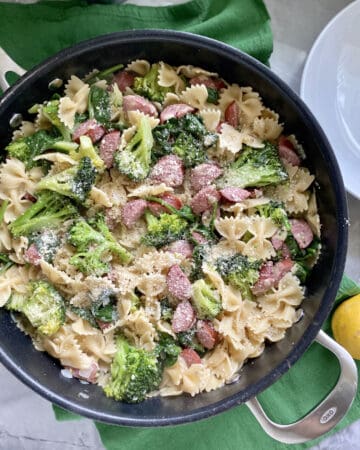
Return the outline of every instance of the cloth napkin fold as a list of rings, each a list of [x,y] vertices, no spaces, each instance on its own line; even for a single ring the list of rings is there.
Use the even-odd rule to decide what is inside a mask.
[[[232,45],[267,63],[272,50],[272,38],[269,17],[262,0],[194,0],[182,5],[155,8],[113,4],[109,5],[89,4],[80,0],[66,2],[54,1],[29,5],[0,3],[0,44],[17,63],[28,69],[59,50],[86,39],[110,32],[139,28],[151,28],[174,29],[205,35]],[[119,427],[96,423],[104,446],[110,450],[140,450],[146,446],[150,448],[180,450],[195,448],[199,450],[236,450],[240,448],[261,450],[284,449],[289,447],[273,440],[264,433],[245,405],[240,406],[220,415],[203,421],[175,427],[142,429]],[[271,418],[286,423],[296,420],[321,400],[335,383],[338,375],[338,363],[330,353],[314,343],[296,365],[276,383],[258,397]],[[350,296],[360,292],[360,287],[344,276],[337,300],[341,301]],[[360,399],[358,395],[350,412],[337,428],[345,426],[360,417]],[[54,406],[55,413],[58,420],[78,419],[81,417]],[[315,443],[291,447],[306,448]],[[324,330],[329,332],[329,322],[325,322]]]
[[[272,51],[272,36],[269,16],[262,0],[192,0],[188,3],[164,7],[155,7],[112,4],[108,5],[96,4],[89,5],[83,0],[72,0],[70,1],[49,1],[28,5],[9,3],[0,3],[0,45],[19,64],[28,69],[58,51],[81,41],[104,34],[122,30],[152,28],[181,30],[207,36],[227,43],[244,51],[266,64]]]

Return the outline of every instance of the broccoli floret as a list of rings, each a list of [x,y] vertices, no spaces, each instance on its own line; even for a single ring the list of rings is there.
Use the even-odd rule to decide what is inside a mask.
[[[81,124],[87,120],[88,120],[88,114],[86,113],[77,113],[75,114],[73,130],[76,130],[80,124]]]
[[[159,359],[165,367],[169,367],[175,364],[181,351],[181,348],[172,337],[166,333],[159,333],[159,339],[156,351],[158,353]]]
[[[108,129],[110,122],[111,117],[110,102],[110,97],[108,91],[99,87],[93,84],[90,89],[88,100],[88,104],[89,118],[94,119],[99,123],[107,127]]]
[[[60,244],[60,240],[58,234],[54,230],[50,229],[46,229],[39,232],[33,233],[29,237],[29,243],[34,245],[43,259],[47,262],[51,263],[55,255]]]
[[[112,290],[108,289],[104,289],[96,300],[92,302],[91,307],[91,312],[94,318],[102,322],[112,322],[116,321],[118,317],[117,306],[116,307],[117,299],[116,294]]]
[[[318,238],[314,238],[313,242],[305,249],[301,249],[298,245],[295,239],[290,232],[285,240],[285,244],[286,244],[290,252],[291,258],[295,263],[293,270],[293,272],[300,280],[303,284],[306,280],[306,279],[310,272],[311,267],[313,266],[319,254],[321,246],[321,242]]]
[[[52,136],[44,130],[39,130],[32,135],[18,139],[10,143],[5,149],[10,156],[18,159],[25,163],[26,169],[30,169],[35,166],[43,164],[42,160],[35,161],[34,158],[42,154],[47,150],[52,149],[68,152],[75,150],[78,146],[76,143],[69,142],[61,140],[61,138]]]
[[[22,236],[26,236],[44,229],[57,228],[66,220],[76,218],[78,214],[76,207],[66,198],[53,192],[45,191],[39,194],[36,202],[29,207],[26,211],[8,226],[9,229],[13,236],[17,237]]]
[[[149,174],[151,161],[151,152],[153,145],[153,138],[149,117],[142,117],[138,128],[135,134],[125,148],[117,152],[114,157],[115,165],[119,172],[127,176],[131,179],[136,181],[140,181],[146,178]]]
[[[142,238],[142,243],[148,246],[159,248],[184,237],[188,224],[184,219],[175,214],[162,213],[158,218],[146,210],[145,217],[147,224],[147,233]]]
[[[137,348],[128,343],[124,337],[118,336],[116,340],[117,351],[115,355],[110,369],[111,379],[104,388],[106,396],[129,403],[138,403],[142,401],[146,398],[146,394],[157,388],[161,380],[161,369],[156,352],[148,352],[142,349]]]
[[[205,353],[205,349],[199,342],[196,336],[196,327],[194,327],[184,332],[177,333],[177,339],[179,344],[184,348],[191,348],[201,355]]]
[[[204,274],[203,273],[203,264],[205,261],[208,255],[209,251],[209,245],[207,244],[196,244],[193,250],[192,257],[192,265],[191,269],[190,278],[191,281],[195,281],[201,278],[203,278]]]
[[[222,277],[226,282],[239,289],[244,299],[252,300],[253,296],[251,292],[251,287],[255,284],[259,277],[259,271],[262,261],[258,260],[253,261],[241,254],[236,254],[228,257],[221,257],[216,260],[216,268]]]
[[[197,317],[201,319],[212,319],[216,317],[220,312],[222,307],[221,299],[218,293],[203,279],[199,279],[193,284],[192,289],[193,293],[192,298],[194,306],[197,312]]]
[[[78,270],[87,275],[102,276],[110,271],[110,264],[107,262],[102,260],[104,255],[108,250],[107,244],[102,244],[93,249],[82,252],[77,253],[70,258],[69,262],[77,268]]]
[[[168,87],[160,86],[158,82],[159,72],[160,65],[157,63],[152,65],[148,73],[143,77],[135,77],[133,89],[137,94],[144,96],[153,101],[163,102],[165,95],[169,92],[173,92],[173,89]]]
[[[100,244],[106,241],[105,237],[91,226],[85,220],[81,220],[76,223],[70,228],[69,233],[69,240],[70,244],[76,247],[80,251],[84,251],[88,249],[91,244]]]
[[[39,190],[49,190],[73,199],[82,204],[87,198],[92,187],[95,182],[96,174],[97,172],[89,157],[85,157],[80,160],[79,164],[56,174],[45,177],[38,183],[37,188]]]
[[[123,263],[131,262],[132,256],[125,248],[118,244],[105,223],[104,216],[98,215],[90,224],[83,220],[79,221],[72,226],[69,231],[69,241],[73,246],[77,248],[78,252],[69,259],[70,263],[79,269],[82,273],[100,276],[109,272],[110,266],[108,262],[103,260],[103,256],[107,254],[115,255]]]
[[[176,155],[182,159],[186,168],[193,167],[202,163],[206,160],[206,154],[203,146],[196,140],[191,135],[181,134],[176,140],[172,150]]]
[[[28,285],[28,291],[25,295],[19,294],[13,294],[6,305],[7,309],[19,312],[24,314],[30,322],[40,333],[48,336],[56,333],[61,326],[65,321],[65,306],[63,298],[51,284],[45,281],[31,281]]]
[[[292,273],[299,278],[299,279],[301,283],[305,283],[310,271],[310,268],[305,265],[304,263],[296,262],[295,263],[292,269]]]
[[[267,142],[263,148],[254,148],[246,146],[237,160],[228,166],[224,172],[223,176],[216,181],[219,188],[230,187],[238,187],[242,188],[251,187],[258,187],[276,184],[283,182],[288,179],[288,175],[282,164],[275,146]]]
[[[105,170],[105,162],[101,159],[92,143],[91,139],[88,136],[84,135],[80,137],[80,145],[73,148],[69,150],[69,156],[76,161],[81,161],[85,156],[91,159],[92,164],[100,174]]]
[[[93,327],[98,329],[100,328],[96,320],[89,309],[85,308],[77,307],[70,305],[70,310],[80,317],[81,318],[89,322],[89,324]]]
[[[305,249],[301,249],[297,243],[293,235],[289,233],[285,240],[285,243],[290,251],[291,259],[295,261],[303,262],[307,262],[316,259],[320,248],[320,240],[315,237],[311,244]]]
[[[36,163],[33,158],[41,154],[46,150],[50,148],[55,139],[48,135],[44,130],[41,130],[30,136],[17,139],[6,146],[5,150],[8,152],[9,156],[16,158],[25,163],[27,170],[36,165]]]
[[[257,210],[262,217],[270,218],[275,224],[280,226],[280,227],[288,232],[292,231],[291,230],[291,226],[283,203],[274,201],[271,201],[267,203],[256,207]]]
[[[73,312],[83,319],[89,322],[91,326],[98,329],[100,328],[99,323],[108,323],[116,321],[118,317],[118,314],[116,304],[117,300],[116,295],[112,290],[108,289],[104,289],[96,299],[93,299],[90,306],[86,308],[78,307],[71,305],[70,306],[71,311]]]
[[[160,300],[161,316],[162,320],[169,321],[171,321],[173,316],[174,312],[173,308],[171,307],[167,298],[162,298],[164,299]]]
[[[51,123],[57,130],[65,141],[71,141],[70,129],[63,124],[60,119],[58,114],[59,104],[59,100],[51,100],[45,104],[42,108],[42,113]]]
[[[207,101],[209,103],[217,104],[219,99],[219,92],[217,89],[213,88],[207,87],[208,96]]]
[[[153,153],[156,158],[160,157],[164,155],[174,153],[183,160],[185,167],[192,167],[204,162],[207,158],[206,149],[211,146],[216,142],[216,135],[208,132],[205,127],[200,117],[193,114],[188,114],[180,118],[172,118],[165,123],[156,127],[153,132],[155,143]]]
[[[4,273],[5,272],[12,266],[15,264],[11,259],[10,261],[9,255],[5,253],[0,253],[0,274]]]

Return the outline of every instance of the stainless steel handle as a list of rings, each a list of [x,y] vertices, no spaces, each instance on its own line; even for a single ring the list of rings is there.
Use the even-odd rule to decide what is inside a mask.
[[[278,441],[289,444],[302,443],[316,438],[326,433],[334,427],[345,415],[349,409],[356,395],[357,389],[357,381],[358,377],[356,364],[348,352],[325,333],[321,330],[316,337],[316,341],[335,354],[339,361],[341,371],[340,376],[336,385],[327,397],[314,409],[310,413],[300,420],[288,425],[283,425],[275,423],[267,416],[256,397],[248,401],[246,404],[266,433]]]
[[[10,86],[6,79],[6,74],[9,72],[13,72],[20,76],[24,75],[26,71],[12,60],[6,52],[0,47],[0,86],[3,91],[7,90]]]

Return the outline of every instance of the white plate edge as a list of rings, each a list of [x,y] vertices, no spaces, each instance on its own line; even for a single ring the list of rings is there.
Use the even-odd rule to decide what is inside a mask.
[[[355,0],[336,14],[327,24],[322,30],[315,40],[308,54],[301,77],[300,92],[300,96],[316,117],[315,113],[307,103],[304,97],[305,85],[305,80],[308,76],[309,66],[314,54],[317,50],[320,43],[323,40],[324,36],[340,18],[348,13],[348,11],[355,7],[360,6],[360,0]],[[346,191],[354,197],[360,201],[360,192],[355,192],[352,188],[348,187],[344,175],[341,171]],[[324,130],[325,134],[327,135],[326,131]],[[321,128],[324,127],[320,124]],[[338,161],[339,167],[340,165]]]

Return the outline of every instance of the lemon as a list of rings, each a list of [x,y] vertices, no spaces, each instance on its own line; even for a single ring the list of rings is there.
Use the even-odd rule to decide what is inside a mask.
[[[343,302],[335,311],[332,318],[331,326],[335,340],[349,352],[354,359],[360,360],[360,294],[359,294]]]

